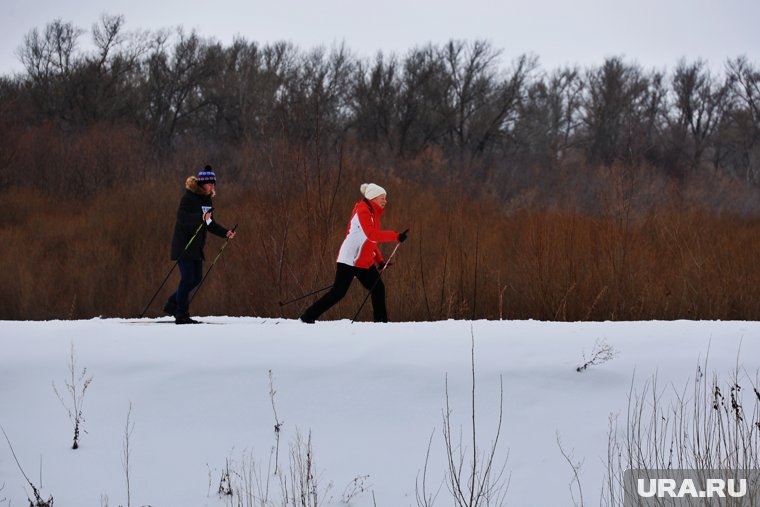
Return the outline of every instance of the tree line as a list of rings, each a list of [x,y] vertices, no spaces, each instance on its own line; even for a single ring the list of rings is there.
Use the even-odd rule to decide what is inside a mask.
[[[522,55],[503,66],[503,52],[487,41],[458,41],[414,47],[403,55],[378,53],[373,59],[356,58],[346,46],[303,50],[287,42],[261,44],[238,37],[228,46],[180,28],[151,32],[126,30],[124,16],[104,15],[91,28],[92,51],[81,50],[86,31],[60,19],[29,31],[17,51],[25,71],[0,80],[0,103],[6,140],[0,151],[0,165],[6,169],[20,159],[29,170],[12,172],[15,183],[34,184],[32,167],[51,165],[32,154],[23,155],[32,128],[49,145],[51,136],[63,136],[68,143],[90,129],[116,131],[144,153],[138,165],[161,167],[161,162],[187,146],[201,146],[219,158],[232,161],[241,147],[262,145],[276,141],[307,148],[316,165],[335,163],[345,145],[358,146],[384,170],[421,155],[441,157],[447,168],[442,177],[520,189],[533,171],[545,173],[576,167],[645,166],[677,182],[706,173],[719,174],[754,187],[760,180],[760,67],[743,55],[726,61],[723,74],[714,72],[703,60],[677,62],[673,71],[647,70],[620,57],[610,57],[596,67],[543,70],[534,56]],[[104,168],[100,184],[136,177],[132,169]],[[423,179],[429,175],[409,172],[403,176]]]

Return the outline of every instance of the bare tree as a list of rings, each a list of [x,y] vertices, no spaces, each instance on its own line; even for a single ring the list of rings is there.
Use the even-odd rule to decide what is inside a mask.
[[[42,113],[47,116],[60,117],[65,109],[72,88],[69,79],[72,72],[78,61],[76,52],[79,38],[85,32],[71,23],[57,19],[47,25],[41,33],[36,27],[25,36],[23,45],[17,49],[17,54],[26,71],[26,75],[32,85],[30,89],[32,98]]]
[[[352,125],[356,130],[360,138],[374,145],[381,143],[391,151],[397,148],[398,139],[397,135],[398,107],[400,84],[400,77],[399,62],[395,56],[385,57],[382,53],[378,53],[372,65],[365,62],[358,62],[353,81],[353,89],[351,95],[351,105],[354,121]]]
[[[69,74],[75,62],[75,52],[78,44],[78,40],[84,32],[81,28],[76,27],[70,22],[64,22],[59,18],[46,25],[42,33],[35,27],[25,36],[23,45],[16,51],[28,74],[34,81],[39,83],[49,80],[54,77]]]
[[[735,103],[730,112],[730,118],[723,126],[723,141],[727,145],[729,153],[729,163],[735,167],[735,171],[749,183],[756,184],[760,181],[760,70],[749,62],[746,57],[740,57],[727,62],[727,70]]]
[[[709,70],[705,62],[700,60],[690,64],[681,59],[675,70],[672,80],[672,86],[674,97],[675,128],[673,133],[674,137],[674,148],[685,156],[687,164],[693,169],[698,168],[702,161],[704,152],[711,144],[722,118],[726,104],[726,99],[729,89],[726,83],[719,83]]]
[[[563,68],[531,83],[527,88],[524,99],[519,105],[518,117],[514,129],[514,135],[517,148],[523,155],[523,160],[530,164],[535,162],[548,168],[562,160],[573,146],[574,138],[581,122],[580,107],[584,83],[577,68]]]
[[[181,28],[176,31],[177,40],[171,51],[166,46],[170,38],[164,34],[158,34],[155,38],[148,60],[148,87],[149,101],[148,114],[153,130],[154,143],[159,147],[166,147],[170,145],[174,137],[193,126],[194,121],[210,103],[207,97],[200,93],[202,84],[213,76],[217,70],[214,60],[208,57],[209,41],[203,39],[194,31],[187,35]]]
[[[212,47],[213,57],[219,61],[218,71],[204,86],[204,92],[213,106],[210,111],[209,121],[214,135],[222,139],[240,142],[248,140],[264,140],[281,134],[283,125],[277,116],[279,96],[283,86],[296,64],[295,48],[291,44],[281,43],[265,46],[264,47],[237,37],[229,48]]]
[[[495,87],[497,69],[496,64],[501,53],[496,50],[486,41],[476,41],[472,44],[468,44],[462,41],[449,41],[441,51],[451,83],[451,109],[454,113],[450,127],[450,139],[459,147],[460,155],[470,143],[476,117],[488,106],[488,99]]]
[[[444,136],[449,129],[454,113],[449,97],[451,84],[445,65],[435,47],[431,45],[412,49],[403,61],[403,69],[399,92],[398,119],[398,133],[399,137],[398,152],[400,156],[413,155],[422,151],[432,145],[443,142]]]
[[[760,69],[751,64],[748,60],[746,56],[730,60],[727,64],[727,69],[735,91],[740,99],[747,107],[751,113],[754,120],[755,129],[760,129]]]
[[[632,162],[641,157],[646,145],[642,148],[637,140],[643,135],[644,139],[651,139],[661,98],[657,84],[661,79],[659,75],[646,77],[638,66],[625,64],[621,58],[614,57],[606,60],[600,68],[587,72],[587,84],[583,110],[585,146],[588,160],[594,164],[599,163],[609,166],[616,160]]]

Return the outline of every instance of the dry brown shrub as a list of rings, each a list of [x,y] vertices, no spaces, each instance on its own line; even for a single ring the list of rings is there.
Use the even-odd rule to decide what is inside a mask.
[[[440,154],[429,150],[413,160],[392,165],[371,162],[357,146],[341,146],[318,162],[312,149],[275,141],[253,143],[214,164],[219,173],[216,219],[228,227],[239,223],[238,236],[229,246],[193,302],[193,314],[297,317],[314,297],[281,307],[278,303],[332,283],[336,256],[360,183],[375,180],[389,190],[389,205],[383,219],[384,228],[412,231],[384,276],[391,320],[422,320],[456,318],[581,320],[678,319],[757,319],[760,315],[760,287],[756,252],[760,251],[760,222],[747,213],[709,211],[693,204],[697,190],[675,191],[644,171],[634,175],[622,169],[587,170],[553,189],[567,194],[550,207],[541,187],[511,194],[492,187],[479,193],[437,176],[447,170]],[[103,128],[103,133],[85,132],[74,150],[44,128],[38,129],[34,146],[49,140],[51,150],[33,160],[33,175],[56,174],[49,187],[34,190],[18,185],[5,193],[4,207],[10,218],[0,223],[0,260],[6,268],[0,272],[0,319],[90,318],[138,316],[172,265],[169,250],[175,212],[185,177],[196,172],[203,149],[190,147],[167,162],[142,163],[139,154],[130,152],[130,131]],[[106,168],[124,172],[112,186],[102,182],[89,193],[66,189],[65,178],[42,163],[63,154],[60,164],[78,164],[86,177]],[[351,318],[367,293],[356,283],[342,302],[323,316],[327,319]],[[163,300],[177,285],[176,269],[147,315],[159,316]],[[211,262],[224,241],[209,235],[205,256]],[[403,177],[407,170],[424,171],[428,163],[431,179]],[[574,201],[572,195],[597,195],[594,203]],[[372,317],[367,304],[358,319]],[[380,246],[388,256],[394,244]],[[718,190],[730,195],[732,189],[721,186]],[[575,188],[588,180],[586,190]],[[115,140],[108,149],[107,135]]]

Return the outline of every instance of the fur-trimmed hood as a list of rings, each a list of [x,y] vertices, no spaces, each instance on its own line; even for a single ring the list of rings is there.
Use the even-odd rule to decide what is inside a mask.
[[[199,195],[206,195],[198,182],[196,175],[192,175],[187,178],[185,182],[185,187],[187,190]],[[217,193],[213,189],[210,195],[213,199]]]

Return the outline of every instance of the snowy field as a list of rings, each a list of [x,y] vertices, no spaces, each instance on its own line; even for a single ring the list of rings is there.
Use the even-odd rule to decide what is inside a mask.
[[[429,492],[440,489],[436,505],[452,505],[444,480],[447,463],[442,432],[447,377],[452,429],[471,451],[471,348],[474,335],[477,446],[488,449],[495,435],[499,415],[500,377],[503,381],[503,421],[496,459],[510,476],[505,504],[520,507],[571,506],[573,470],[557,445],[576,462],[586,505],[596,505],[607,476],[607,440],[611,414],[624,428],[629,394],[656,377],[664,399],[692,384],[698,364],[726,380],[738,369],[747,386],[756,385],[760,358],[760,324],[756,322],[693,322],[559,323],[528,321],[457,321],[378,324],[335,321],[306,325],[294,320],[251,318],[205,317],[215,325],[180,326],[115,319],[35,322],[0,321],[0,422],[23,470],[45,499],[52,495],[57,507],[119,506],[229,506],[233,500],[217,493],[226,469],[239,484],[241,472],[253,467],[259,480],[270,479],[271,498],[279,497],[279,479],[270,474],[275,460],[283,470],[289,466],[289,447],[310,437],[322,505],[401,507],[416,506],[415,483],[421,476],[432,436],[426,481]],[[33,494],[3,436],[0,445],[0,505],[25,506]],[[73,425],[67,413],[72,349],[76,363],[74,385],[92,379],[85,393],[80,448],[72,451]],[[596,343],[606,344],[617,357],[580,373],[575,370],[588,359]],[[281,422],[278,452],[274,426]]]

